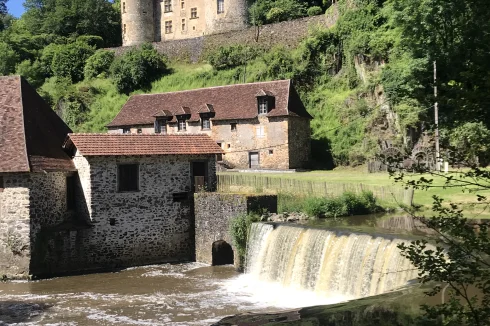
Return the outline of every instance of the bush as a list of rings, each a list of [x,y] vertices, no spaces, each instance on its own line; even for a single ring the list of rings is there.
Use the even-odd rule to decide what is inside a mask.
[[[153,80],[163,76],[164,74],[168,72],[165,56],[161,55],[153,48],[151,44],[144,44],[139,48],[130,50],[123,55],[115,59],[111,66],[110,71],[118,92],[123,93],[128,93],[135,90],[147,88]]]
[[[0,75],[9,75],[9,74],[14,72],[15,70],[15,66],[18,60],[18,57],[14,50],[7,43],[1,42],[0,43]]]
[[[208,55],[207,59],[213,68],[217,70],[224,70],[233,68],[244,65],[247,62],[256,58],[258,54],[258,50],[248,46],[236,45],[230,46],[222,46],[213,52]]]
[[[245,260],[247,241],[249,233],[252,223],[257,222],[261,219],[257,214],[242,214],[232,219],[230,225],[230,231],[233,241],[233,243],[237,251],[240,258],[240,263],[243,264]]]
[[[87,61],[84,69],[84,73],[85,79],[89,79],[94,78],[98,76],[103,73],[109,73],[110,67],[113,62],[116,54],[112,51],[102,50],[97,50]]]
[[[309,16],[314,16],[322,14],[323,12],[322,8],[318,6],[314,6],[309,8],[308,7],[307,14]]]
[[[82,42],[77,42],[57,47],[55,47],[51,68],[54,76],[61,78],[69,78],[74,83],[83,80],[83,72],[87,59],[94,54],[95,50],[94,47]]]
[[[36,61],[32,64],[30,60],[24,60],[16,66],[16,74],[23,76],[33,87],[38,88],[43,84],[45,79],[45,75],[39,61]]]
[[[288,194],[278,194],[278,202],[279,212],[298,212],[300,211],[306,213],[308,216],[317,218],[326,217],[326,218],[355,215],[363,215],[382,211],[382,208],[378,205],[372,192],[365,191],[360,194],[356,194],[351,192],[346,192],[339,197],[331,198],[315,197],[311,196],[307,197],[301,197]]]

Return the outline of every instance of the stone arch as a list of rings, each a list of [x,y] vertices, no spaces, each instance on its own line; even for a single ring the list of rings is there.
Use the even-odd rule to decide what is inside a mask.
[[[219,241],[215,241],[212,245],[212,265],[214,266],[221,265],[234,264],[234,253],[232,248],[230,244],[223,240],[217,240]]]

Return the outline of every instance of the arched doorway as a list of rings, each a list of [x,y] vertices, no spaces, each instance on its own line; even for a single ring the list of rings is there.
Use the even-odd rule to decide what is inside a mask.
[[[223,240],[217,240],[219,241],[215,241],[212,245],[212,265],[214,266],[221,265],[234,264],[234,255],[233,250],[230,244]]]

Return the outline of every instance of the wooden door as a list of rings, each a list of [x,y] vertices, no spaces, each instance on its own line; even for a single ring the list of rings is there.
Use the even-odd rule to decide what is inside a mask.
[[[257,152],[252,152],[250,153],[249,154],[249,165],[251,169],[257,169],[260,167],[259,162],[259,153]]]

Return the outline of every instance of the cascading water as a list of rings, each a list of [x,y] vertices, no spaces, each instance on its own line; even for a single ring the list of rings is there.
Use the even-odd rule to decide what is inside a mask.
[[[417,271],[408,260],[403,257],[397,247],[403,240],[365,234],[345,233],[338,231],[283,225],[275,225],[260,223],[253,223],[247,249],[246,273],[257,280],[281,284],[284,288],[312,291],[321,296],[329,297],[356,298],[379,294],[401,287],[417,277]]]

